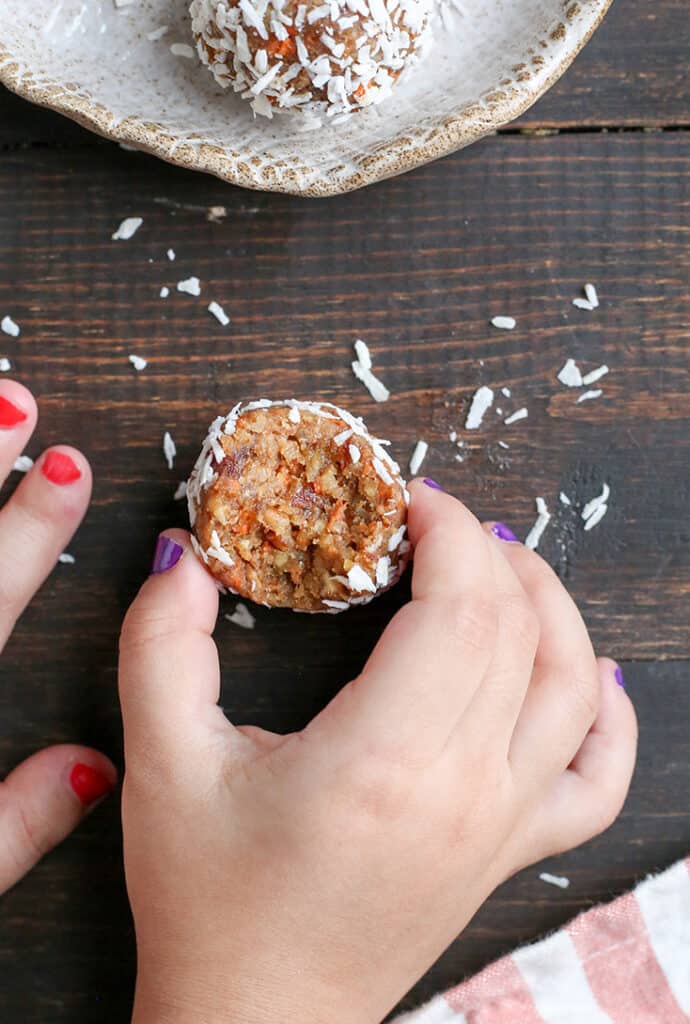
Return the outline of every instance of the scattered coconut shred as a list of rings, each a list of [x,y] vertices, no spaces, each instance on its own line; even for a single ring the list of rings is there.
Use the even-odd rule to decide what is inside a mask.
[[[76,561],[75,557],[67,552],[64,552],[58,556],[58,561],[60,564],[64,564],[75,565]]]
[[[562,889],[567,889],[570,885],[570,880],[564,876],[557,876],[543,871],[539,876],[540,880],[546,883]]]
[[[223,308],[219,303],[212,301],[208,307],[208,312],[215,317],[222,326],[226,326],[230,324],[230,319],[225,312]]]
[[[173,496],[173,500],[178,501],[183,500],[187,498],[187,482],[183,481],[178,484]]]
[[[169,470],[172,470],[174,466],[174,461],[177,454],[177,451],[175,443],[170,433],[166,430],[163,440],[163,449]]]
[[[225,619],[234,624],[244,629],[254,629],[256,622],[255,618],[244,603],[238,602],[236,606],[235,611],[231,614],[226,614]]]
[[[390,392],[372,372],[372,362],[369,348],[360,338],[354,342],[354,347],[357,358],[351,363],[352,370],[356,378],[362,382],[376,402],[386,402],[390,396]]]
[[[133,354],[128,355],[128,359],[131,364],[137,372],[141,372],[146,369],[148,364],[147,360],[140,356]]]
[[[592,389],[594,390],[589,390],[581,394],[577,399],[577,404],[581,404],[583,402],[599,398],[603,393],[602,389]]]
[[[34,460],[25,455],[20,455],[15,460],[13,466],[13,470],[18,472],[25,473],[29,471],[34,466]]]
[[[178,282],[177,287],[178,292],[189,294],[195,297],[199,297],[201,293],[200,280],[198,277],[193,276],[189,278]]]
[[[608,484],[604,483],[600,494],[588,502],[584,507],[581,514],[585,523],[584,527],[585,531],[589,531],[595,527],[601,521],[608,511],[608,500],[610,496],[610,488]]]
[[[415,447],[409,462],[409,469],[412,476],[416,476],[428,452],[428,445],[424,440],[419,440]]]
[[[20,333],[21,333],[19,325],[7,314],[0,323],[0,330],[7,335],[14,338],[19,337]]]
[[[581,387],[583,383],[582,375],[574,359],[569,358],[558,373],[557,378],[560,383],[567,387]]]
[[[492,318],[491,323],[495,328],[506,330],[513,330],[516,326],[516,321],[513,317],[505,316],[496,316]]]
[[[9,372],[11,369],[11,364],[9,359],[5,357],[0,357],[0,372]]]
[[[537,518],[525,541],[525,546],[532,550],[536,550],[543,534],[551,518],[545,501],[543,497],[536,497]]]
[[[128,240],[132,238],[143,224],[143,218],[137,217],[131,217],[123,220],[117,230],[111,235],[112,240]]]
[[[474,394],[464,427],[469,430],[474,430],[480,427],[485,414],[492,406],[494,399],[494,390],[487,386],[481,386]]]
[[[599,301],[597,291],[595,287],[591,282],[584,285],[585,299],[580,297],[573,299],[572,304],[577,308],[582,310],[591,311],[599,307]]]
[[[504,425],[512,425],[512,424],[528,417],[528,410],[526,407],[522,407],[507,417],[504,421]]]

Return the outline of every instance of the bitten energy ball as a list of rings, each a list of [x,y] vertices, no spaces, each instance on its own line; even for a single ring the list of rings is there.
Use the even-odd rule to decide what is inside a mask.
[[[397,581],[406,564],[410,546],[405,538],[408,494],[398,468],[379,441],[369,434],[361,420],[328,403],[264,400],[236,406],[228,415],[214,420],[186,489],[196,551],[219,583],[236,594],[271,607],[285,607],[307,612],[337,612],[368,601]]]
[[[383,101],[403,72],[421,57],[431,43],[430,0],[335,0],[301,3],[296,0],[193,0],[191,7],[192,27],[200,58],[223,88],[231,87],[250,102],[255,112],[271,118],[275,109],[296,110],[319,119],[323,115],[339,120],[359,109]]]

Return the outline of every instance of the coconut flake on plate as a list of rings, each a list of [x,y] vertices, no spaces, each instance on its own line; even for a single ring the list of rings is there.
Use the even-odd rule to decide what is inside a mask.
[[[537,519],[529,532],[524,545],[531,550],[536,550],[543,534],[551,518],[545,501],[543,497],[536,497]]]
[[[226,326],[230,323],[230,319],[225,312],[222,306],[214,300],[208,305],[208,312],[215,317],[222,326]]]
[[[230,622],[244,629],[254,629],[256,622],[255,618],[246,606],[241,602],[237,602],[234,613],[225,614],[225,619]]]
[[[200,278],[193,276],[177,283],[177,291],[197,297],[201,295]]]
[[[174,462],[177,453],[176,445],[169,431],[166,431],[163,440],[163,449],[169,470],[173,470]]]
[[[170,47],[171,53],[175,56],[182,57],[188,59],[194,59],[196,56],[196,52],[191,45],[183,43],[173,43]]]
[[[21,331],[19,325],[13,320],[11,316],[5,315],[0,323],[0,330],[7,335],[14,338],[19,337]]]
[[[507,316],[502,316],[494,316],[491,320],[491,324],[496,328],[506,330],[513,330],[516,325],[516,321],[513,317]]]
[[[570,357],[558,373],[557,378],[561,384],[567,387],[581,387],[583,383],[582,374],[574,360]]]
[[[579,395],[576,405],[589,400],[598,399],[603,393],[602,389],[593,389],[585,392]]]
[[[409,469],[412,476],[415,476],[418,472],[428,452],[428,445],[424,440],[419,440],[415,447],[409,462]]]
[[[528,410],[526,407],[522,407],[513,413],[504,420],[504,425],[512,425],[512,424],[528,417]]]
[[[494,391],[490,387],[483,385],[477,389],[472,399],[471,405],[465,423],[465,428],[469,430],[479,429],[484,416],[493,403],[494,397]]]
[[[562,889],[567,889],[570,884],[570,880],[564,876],[557,876],[543,871],[539,876],[540,880],[546,883]]]
[[[141,372],[147,367],[148,363],[146,359],[142,357],[135,354],[131,354],[127,357],[129,361],[137,372]]]
[[[115,232],[111,236],[112,240],[128,240],[132,238],[143,224],[143,218],[139,217],[131,217],[123,220]]]

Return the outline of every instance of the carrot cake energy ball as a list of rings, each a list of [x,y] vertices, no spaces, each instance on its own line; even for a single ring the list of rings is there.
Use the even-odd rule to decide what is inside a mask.
[[[361,420],[328,403],[264,400],[236,406],[228,415],[214,420],[187,487],[195,550],[219,583],[234,593],[272,607],[284,607],[306,612],[338,612],[353,604],[365,603],[397,581],[406,566],[410,545],[405,538],[408,494],[398,468],[379,441],[369,434]]]
[[[403,72],[423,55],[431,40],[429,0],[313,0],[307,4],[296,0],[193,0],[190,11],[199,56],[223,88],[231,87],[251,102],[254,112],[271,118],[275,109],[298,110],[306,114],[340,118],[384,99]]]

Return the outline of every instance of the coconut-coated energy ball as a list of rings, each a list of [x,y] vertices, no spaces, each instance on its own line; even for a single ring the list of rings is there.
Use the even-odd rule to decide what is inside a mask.
[[[397,581],[406,566],[410,546],[405,537],[408,495],[398,467],[380,442],[369,434],[361,420],[328,403],[264,400],[239,406],[213,422],[187,486],[188,501],[195,550],[219,584],[236,594],[271,607],[283,607],[305,612],[337,612],[367,602]]]
[[[255,113],[272,117],[275,110],[296,110],[319,121],[325,116],[340,121],[355,111],[384,100],[402,74],[426,52],[431,41],[430,0],[334,0],[305,3],[294,0],[193,0],[190,10],[193,32],[200,58],[223,88],[231,87],[251,103]]]

